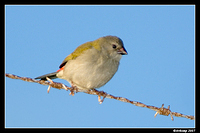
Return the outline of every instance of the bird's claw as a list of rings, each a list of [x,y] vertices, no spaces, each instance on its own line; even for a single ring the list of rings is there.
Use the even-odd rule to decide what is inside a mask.
[[[78,92],[78,88],[72,84],[71,89],[69,95],[70,95],[74,96],[75,92],[77,93]]]
[[[100,105],[103,101],[104,101],[105,97],[102,98],[102,100],[100,95],[98,95],[98,100]]]

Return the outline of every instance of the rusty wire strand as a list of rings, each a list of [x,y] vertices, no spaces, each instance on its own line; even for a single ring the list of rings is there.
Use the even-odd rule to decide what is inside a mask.
[[[108,98],[117,100],[123,102],[130,103],[136,106],[143,107],[156,111],[155,115],[153,116],[156,117],[157,115],[158,114],[167,116],[170,115],[171,117],[172,122],[174,120],[173,116],[179,117],[183,117],[188,119],[195,120],[194,116],[189,115],[185,115],[177,112],[172,112],[169,105],[168,108],[164,108],[164,103],[160,108],[158,107],[152,106],[143,104],[143,103],[135,101],[132,101],[126,98],[114,96],[103,91],[99,91],[95,89],[89,90],[81,90],[77,88],[69,87],[61,83],[51,81],[51,80],[47,78],[48,81],[41,80],[37,80],[30,78],[26,77],[22,77],[11,74],[7,74],[6,72],[5,76],[9,78],[16,79],[18,79],[29,82],[33,82],[38,83],[44,85],[49,85],[47,92],[49,92],[50,88],[63,89],[68,90],[70,91],[70,95],[74,95],[75,92],[83,92],[89,94],[96,95],[98,96],[98,100],[100,103],[101,104],[105,98]],[[103,97],[102,99],[99,97]]]

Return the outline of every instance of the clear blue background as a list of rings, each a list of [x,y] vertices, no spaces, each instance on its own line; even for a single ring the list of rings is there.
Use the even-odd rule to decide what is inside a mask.
[[[53,6],[38,5],[32,6],[9,5],[5,7],[5,72],[21,76],[34,78],[44,74],[56,71],[65,57],[72,52],[76,47],[85,42],[94,40],[102,36],[109,35],[116,35],[122,39],[129,55],[123,56],[117,74],[105,85],[99,89],[114,95],[125,97],[131,100],[159,107],[164,103],[166,108],[169,104],[172,111],[182,113],[188,115],[195,115],[195,56],[195,6],[191,5],[157,6],[137,6],[85,6]],[[8,127],[135,127],[139,128],[146,127],[195,127],[195,121],[184,118],[174,117],[174,121],[171,121],[170,117],[159,115],[154,119],[155,111],[125,103],[111,99],[106,99],[101,105],[98,103],[97,96],[83,93],[78,93],[73,96],[69,96],[69,91],[53,89],[47,95],[47,86],[16,80],[5,78],[5,126]],[[67,81],[59,79],[53,80],[69,85]]]

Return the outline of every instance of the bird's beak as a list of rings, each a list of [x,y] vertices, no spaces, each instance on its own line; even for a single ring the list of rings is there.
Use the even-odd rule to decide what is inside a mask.
[[[128,54],[125,48],[123,47],[117,51],[117,53],[123,55],[127,55]]]

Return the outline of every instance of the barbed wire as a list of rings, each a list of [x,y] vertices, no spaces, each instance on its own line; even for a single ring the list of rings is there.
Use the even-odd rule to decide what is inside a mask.
[[[41,80],[37,80],[30,78],[26,77],[22,77],[11,74],[7,74],[6,72],[5,76],[9,78],[15,79],[19,79],[24,81],[38,83],[43,85],[47,85],[49,86],[47,90],[48,94],[49,92],[51,87],[54,88],[59,89],[63,89],[68,90],[70,91],[70,95],[73,95],[78,92],[82,92],[93,95],[97,95],[98,96],[98,100],[100,104],[104,101],[105,97],[106,98],[114,99],[119,101],[128,103],[132,104],[136,106],[143,107],[156,111],[155,115],[153,116],[156,117],[157,115],[158,114],[167,116],[170,115],[171,117],[172,122],[174,120],[173,116],[179,117],[183,117],[188,119],[195,120],[195,117],[190,115],[185,115],[177,112],[173,112],[170,110],[170,106],[167,107],[169,108],[165,108],[163,103],[162,106],[160,108],[158,107],[147,105],[140,102],[134,101],[132,101],[126,98],[122,97],[114,96],[103,91],[99,91],[95,89],[87,90],[82,90],[78,88],[74,87],[69,87],[61,83],[55,82],[54,83],[51,79],[47,78],[48,81]],[[100,98],[103,97],[102,99]]]

